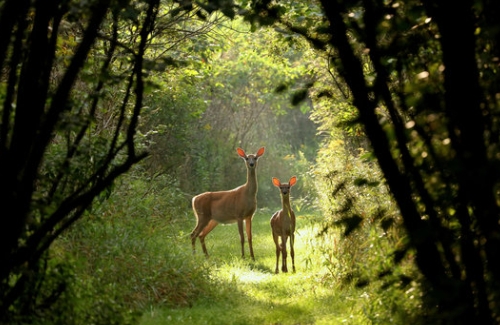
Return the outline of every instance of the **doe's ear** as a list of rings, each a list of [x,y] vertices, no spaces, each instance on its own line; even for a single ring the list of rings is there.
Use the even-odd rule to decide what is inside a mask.
[[[237,150],[238,155],[243,158],[246,158],[246,154],[244,150],[238,147]]]
[[[256,155],[258,157],[262,156],[263,155],[265,151],[265,147],[261,147],[258,151]]]
[[[296,176],[292,176],[294,177],[291,177],[289,181],[289,185],[291,186],[295,185],[297,180]]]
[[[278,178],[273,177],[272,180],[274,186],[279,187],[280,187],[281,183]]]

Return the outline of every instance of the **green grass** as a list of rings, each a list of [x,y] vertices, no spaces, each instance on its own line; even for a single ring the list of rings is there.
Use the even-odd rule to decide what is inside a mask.
[[[211,294],[201,296],[188,306],[182,307],[173,307],[151,306],[143,312],[140,325],[161,324],[299,324],[368,324],[367,319],[363,316],[360,291],[351,289],[341,289],[333,283],[320,252],[315,246],[320,243],[315,236],[318,224],[318,216],[298,214],[295,245],[296,273],[286,273],[274,274],[275,264],[275,250],[269,223],[271,211],[261,210],[253,218],[253,238],[256,261],[252,262],[248,255],[248,246],[245,245],[245,258],[241,258],[238,230],[236,225],[219,225],[206,238],[207,248],[210,255],[209,259],[203,258],[198,240],[196,255],[188,257],[199,263],[204,263],[207,269],[211,270],[211,278],[213,285]],[[169,242],[169,237],[165,237],[165,249],[174,245],[184,245],[187,252],[191,249],[189,237],[184,234],[185,242]],[[183,233],[187,235],[191,229],[186,228]],[[291,263],[289,258],[289,268],[291,271]],[[191,224],[194,228],[194,217]]]
[[[387,246],[394,244],[375,230],[364,236],[355,234],[349,238],[337,236],[335,228],[317,237],[325,225],[323,217],[316,212],[306,212],[296,204],[297,225],[295,245],[296,273],[275,274],[275,251],[269,220],[274,211],[267,209],[258,210],[253,220],[253,239],[256,262],[249,259],[247,243],[245,247],[246,257],[242,258],[237,224],[219,225],[205,238],[210,257],[205,259],[198,240],[196,255],[192,254],[189,235],[196,223],[190,206],[182,194],[163,187],[148,186],[145,196],[143,180],[123,183],[122,188],[101,204],[56,241],[50,251],[55,264],[66,265],[72,273],[64,311],[72,310],[70,315],[61,314],[61,319],[73,318],[88,324],[130,323],[143,325],[154,324],[335,324],[362,324],[415,323],[406,320],[419,311],[419,292],[416,285],[404,286],[397,273],[377,282],[378,273],[387,265]],[[361,282],[368,276],[370,281]]]

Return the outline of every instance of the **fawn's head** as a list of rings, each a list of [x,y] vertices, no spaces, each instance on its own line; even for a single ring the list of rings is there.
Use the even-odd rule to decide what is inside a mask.
[[[252,154],[246,155],[245,151],[241,148],[237,148],[237,152],[240,157],[244,159],[248,168],[254,168],[257,166],[257,162],[258,158],[262,156],[264,154],[265,148],[261,147],[256,154]]]
[[[285,197],[289,195],[291,187],[296,184],[297,179],[294,175],[293,177],[291,177],[288,183],[281,183],[279,179],[274,177],[272,179],[273,185],[279,188],[280,190],[280,194]]]

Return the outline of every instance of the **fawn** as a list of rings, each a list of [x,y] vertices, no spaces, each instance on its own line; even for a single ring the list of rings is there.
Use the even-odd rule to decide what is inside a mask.
[[[288,237],[290,237],[290,252],[293,272],[295,272],[294,255],[294,235],[296,223],[295,215],[290,205],[290,191],[292,186],[296,184],[297,178],[294,176],[290,178],[289,183],[281,183],[278,178],[273,177],[272,180],[273,185],[279,188],[282,204],[282,209],[274,213],[270,221],[273,238],[276,248],[276,266],[275,273],[279,273],[279,268],[278,268],[280,253],[281,251],[282,259],[282,272],[288,272],[287,263],[287,251],[286,246]],[[281,244],[279,244],[279,237],[281,237]]]

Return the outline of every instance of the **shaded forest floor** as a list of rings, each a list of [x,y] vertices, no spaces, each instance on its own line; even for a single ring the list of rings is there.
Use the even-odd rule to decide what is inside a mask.
[[[172,308],[152,308],[145,310],[140,325],[161,324],[348,324],[367,324],[362,308],[363,292],[355,289],[340,288],[332,279],[328,265],[324,260],[316,235],[321,222],[317,216],[297,213],[297,228],[295,244],[296,273],[286,273],[274,274],[275,264],[275,250],[269,223],[270,211],[260,211],[255,215],[253,223],[253,237],[256,262],[251,261],[249,257],[241,259],[238,230],[236,225],[219,225],[206,238],[207,247],[211,256],[208,260],[202,256],[199,242],[197,240],[197,255],[191,258],[197,259],[199,263],[206,263],[212,271],[213,293],[197,300],[189,306]],[[186,233],[184,243],[173,243],[165,242],[165,247],[172,245],[185,245],[186,250],[190,250],[190,241]],[[245,245],[247,255],[249,246]],[[291,263],[289,258],[289,268],[291,271]]]

